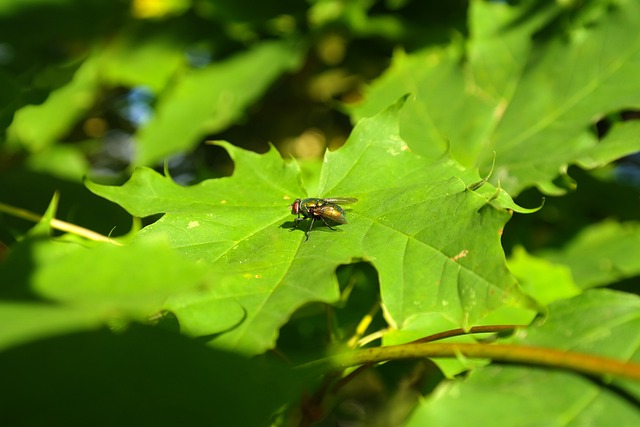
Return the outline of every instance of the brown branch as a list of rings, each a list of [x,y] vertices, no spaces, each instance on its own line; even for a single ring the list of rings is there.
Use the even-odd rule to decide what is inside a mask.
[[[454,329],[442,332],[424,337],[410,342],[410,344],[431,342],[456,336],[478,333],[497,333],[507,331],[512,331],[518,328],[524,328],[528,325],[488,325],[486,326],[476,326],[472,327],[468,330],[461,328]]]
[[[402,359],[433,357],[456,357],[460,355],[475,358],[487,358],[497,361],[531,364],[566,369],[600,376],[611,375],[628,378],[633,380],[640,381],[640,364],[587,354],[533,346],[500,344],[462,343],[412,343],[401,345],[364,349],[337,355],[305,364],[299,368],[326,366],[330,369],[339,370],[354,366],[373,364],[391,360]]]

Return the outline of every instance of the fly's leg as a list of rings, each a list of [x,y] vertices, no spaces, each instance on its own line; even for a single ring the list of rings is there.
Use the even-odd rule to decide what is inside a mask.
[[[323,217],[320,217],[325,225],[330,229],[336,231],[336,229],[330,226]]]
[[[306,242],[309,238],[309,235],[313,227],[313,225],[315,221],[315,217],[311,217],[311,221],[310,226],[308,230],[305,234],[306,234],[306,238],[305,240]]]
[[[303,218],[298,217],[294,219],[294,225],[292,229],[289,231],[294,231],[298,226],[300,222],[305,220],[304,216]]]
[[[305,239],[306,242],[309,238],[310,232],[312,231],[316,218],[318,218],[322,220],[326,227],[334,231],[338,231],[336,229],[329,225],[325,219],[321,216],[311,216],[310,219],[311,220],[310,225],[308,229],[305,233],[306,238]],[[293,227],[290,231],[296,230],[301,221],[307,220],[306,216],[301,218],[299,217],[294,219],[294,225]]]

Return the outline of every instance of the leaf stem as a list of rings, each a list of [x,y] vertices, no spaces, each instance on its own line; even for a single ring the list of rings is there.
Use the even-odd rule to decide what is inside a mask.
[[[67,222],[52,218],[50,224],[51,227],[60,231],[71,233],[84,237],[91,240],[110,243],[115,245],[122,246],[122,244],[113,239],[90,230]],[[0,211],[20,218],[35,222],[39,222],[42,218],[42,216],[27,210],[0,203]]]
[[[449,330],[434,334],[413,341],[410,343],[423,343],[435,341],[456,336],[480,333],[496,333],[508,331],[512,331],[518,328],[526,328],[528,325],[488,325],[484,326],[475,326],[467,330],[460,328]]]
[[[572,370],[589,374],[602,375],[612,375],[640,381],[640,364],[632,362],[627,362],[599,356],[540,347],[505,344],[459,343],[410,343],[401,345],[364,349],[340,354],[301,365],[300,368],[327,366],[340,370],[354,366],[372,364],[390,360],[431,357],[456,357],[462,355],[466,357],[487,358],[498,361],[532,364]]]

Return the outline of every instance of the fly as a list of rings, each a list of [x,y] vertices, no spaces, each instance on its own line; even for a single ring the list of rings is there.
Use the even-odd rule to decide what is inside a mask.
[[[339,224],[346,224],[347,222],[344,209],[338,204],[348,204],[358,202],[356,198],[337,198],[307,198],[303,199],[297,198],[291,206],[291,214],[299,215],[294,221],[294,226],[291,231],[295,230],[301,221],[307,219],[311,219],[309,230],[305,233],[306,237],[305,241],[308,240],[311,231],[316,220],[321,220],[330,230],[336,230],[327,223],[327,219]]]

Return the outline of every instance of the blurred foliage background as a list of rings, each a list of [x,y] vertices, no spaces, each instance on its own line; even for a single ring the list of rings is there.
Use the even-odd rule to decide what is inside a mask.
[[[0,4],[0,146],[0,201],[40,213],[44,211],[55,189],[62,193],[58,217],[104,233],[122,234],[130,228],[122,211],[90,194],[81,184],[84,176],[101,183],[123,183],[136,165],[162,168],[165,160],[174,179],[186,185],[207,178],[231,174],[233,166],[223,149],[205,144],[207,140],[223,139],[261,153],[273,143],[285,157],[292,155],[309,165],[308,174],[316,173],[325,150],[340,147],[353,127],[343,107],[360,99],[363,86],[387,67],[394,49],[415,50],[465,33],[466,2],[348,1],[329,0],[260,2],[216,0],[177,0],[85,1],[77,0],[33,1],[9,0]],[[27,222],[8,218],[0,239],[9,243],[31,225]]]

